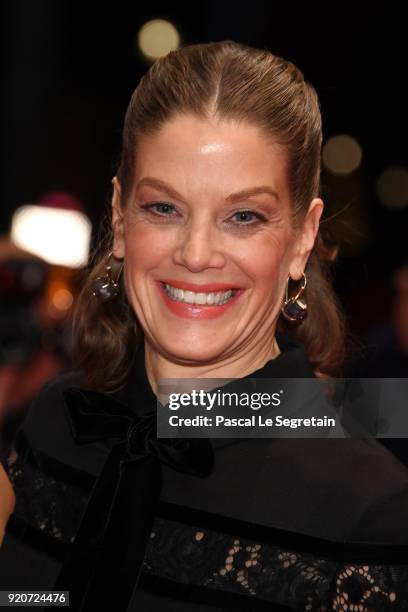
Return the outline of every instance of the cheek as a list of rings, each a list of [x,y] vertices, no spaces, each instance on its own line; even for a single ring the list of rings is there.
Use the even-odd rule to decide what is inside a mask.
[[[247,246],[242,244],[239,257],[242,268],[246,271],[247,276],[251,278],[254,284],[258,284],[266,294],[274,293],[285,282],[287,274],[289,253],[289,241],[285,234],[275,233],[269,233],[256,241],[248,242]]]
[[[125,243],[126,259],[134,270],[139,268],[148,269],[160,262],[166,256],[172,251],[173,241],[169,233],[167,236],[165,232],[161,231],[142,221],[129,224],[125,231]]]

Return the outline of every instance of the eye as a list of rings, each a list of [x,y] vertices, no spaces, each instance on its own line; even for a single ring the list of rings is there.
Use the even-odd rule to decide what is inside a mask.
[[[255,211],[245,210],[241,210],[233,214],[233,217],[238,216],[238,217],[240,221],[245,221],[245,217],[249,215],[256,219],[254,222],[249,223],[247,222],[237,224],[239,225],[252,225],[258,222],[259,221],[264,221],[266,220],[263,216],[258,213],[253,212]]]
[[[168,203],[162,202],[157,202],[155,203],[149,204],[141,207],[150,211],[154,214],[158,216],[173,216],[166,213],[170,210],[175,210],[174,206]],[[159,213],[156,207],[162,207],[162,211],[160,212]]]

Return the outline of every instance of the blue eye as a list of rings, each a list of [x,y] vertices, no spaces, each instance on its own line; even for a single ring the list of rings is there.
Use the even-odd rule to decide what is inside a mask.
[[[264,219],[259,214],[249,210],[243,210],[241,211],[235,212],[233,216],[240,215],[251,215],[257,219],[258,221]],[[254,223],[244,223],[241,225],[251,225]],[[241,220],[242,222],[242,217]]]
[[[162,207],[168,209],[173,209],[174,211],[174,207],[171,204],[158,202],[159,203],[155,203],[142,207],[145,208],[150,209],[154,209],[154,207]],[[153,214],[158,214],[162,216],[168,216],[168,215],[156,212],[156,213]]]
[[[248,221],[248,219],[242,218],[248,215],[254,215],[254,213],[252,211],[248,210],[241,210],[233,214],[233,218],[234,217],[238,215],[238,220],[241,221]]]

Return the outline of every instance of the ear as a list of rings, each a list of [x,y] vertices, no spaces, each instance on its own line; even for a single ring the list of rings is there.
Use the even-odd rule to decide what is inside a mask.
[[[311,203],[298,237],[296,244],[295,253],[291,261],[289,268],[289,274],[293,280],[299,280],[301,279],[316,238],[319,227],[320,218],[323,212],[324,204],[320,198],[314,198]]]
[[[116,175],[112,180],[113,189],[112,200],[112,225],[114,236],[113,248],[112,249],[114,257],[118,259],[123,259],[125,255],[124,233],[123,214],[121,206],[121,187]]]

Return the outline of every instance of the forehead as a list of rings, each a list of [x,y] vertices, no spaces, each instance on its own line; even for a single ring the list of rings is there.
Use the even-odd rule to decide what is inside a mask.
[[[191,115],[180,115],[165,123],[158,132],[152,135],[143,135],[138,138],[135,177],[138,181],[145,176],[152,176],[172,184],[175,188],[187,192],[198,188],[214,192],[243,189],[260,185],[269,185],[283,196],[287,193],[286,176],[286,160],[284,148],[265,135],[259,128],[248,123],[239,123],[235,121],[214,120],[204,120]]]

